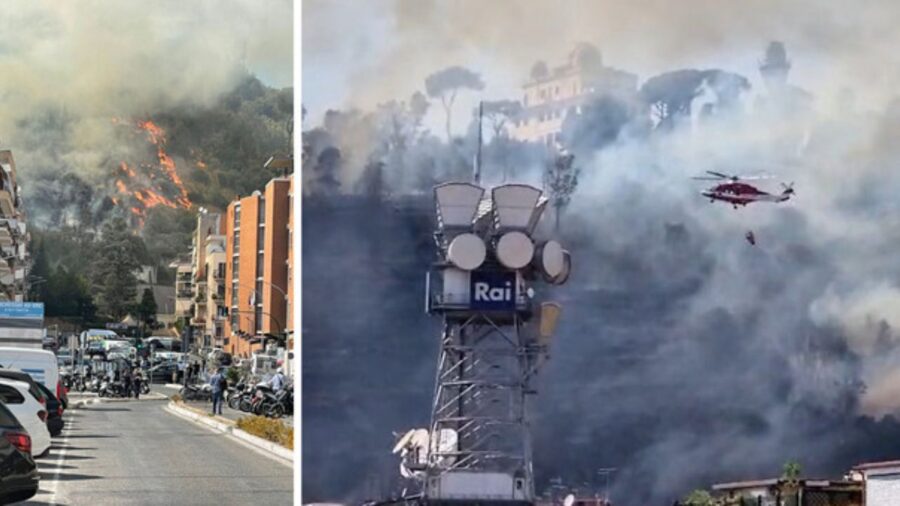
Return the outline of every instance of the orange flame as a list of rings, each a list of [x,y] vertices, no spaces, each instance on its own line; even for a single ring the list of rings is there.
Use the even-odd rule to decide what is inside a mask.
[[[136,174],[133,169],[128,166],[123,160],[121,163],[120,161],[120,169],[126,174],[130,177],[132,178],[136,177]]]
[[[157,146],[157,153],[161,168],[165,171],[169,178],[180,191],[180,195],[176,200],[181,207],[186,208],[190,208],[192,204],[187,195],[186,189],[176,170],[176,165],[174,161],[165,151],[165,133],[163,129],[151,121],[138,122],[138,127],[147,132],[150,142]]]

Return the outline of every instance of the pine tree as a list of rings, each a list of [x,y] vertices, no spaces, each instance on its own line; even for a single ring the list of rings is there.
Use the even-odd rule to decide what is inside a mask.
[[[140,260],[143,253],[143,243],[139,238],[131,233],[125,220],[121,217],[115,217],[104,224],[99,244],[100,248],[99,257],[94,271],[93,282],[98,298],[99,307],[102,313],[116,320],[123,318],[131,307],[136,295],[137,280],[134,273],[140,266]]]
[[[136,308],[136,312],[144,328],[145,328],[152,323],[158,310],[156,302],[154,297],[153,292],[150,288],[144,288],[140,302]]]

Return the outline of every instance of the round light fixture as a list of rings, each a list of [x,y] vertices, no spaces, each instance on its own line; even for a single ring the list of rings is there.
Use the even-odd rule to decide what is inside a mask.
[[[513,231],[505,234],[497,241],[496,252],[497,258],[502,265],[510,269],[521,269],[530,263],[534,256],[534,245],[531,239],[524,233],[517,231]]]
[[[464,233],[457,236],[451,241],[447,251],[448,259],[457,267],[464,270],[473,270],[479,267],[484,262],[486,255],[486,247],[482,239],[477,235],[470,233]]]

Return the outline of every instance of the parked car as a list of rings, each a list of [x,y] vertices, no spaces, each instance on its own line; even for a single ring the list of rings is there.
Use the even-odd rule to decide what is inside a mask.
[[[39,476],[35,462],[32,456],[32,439],[25,428],[3,402],[0,402],[0,469],[4,469],[0,476],[0,503],[8,504],[27,500],[36,494],[39,486]]]
[[[100,359],[105,359],[106,355],[106,349],[102,341],[92,341],[88,346],[85,352],[86,356],[91,358],[100,357]]]
[[[43,385],[38,382],[38,386],[47,399],[46,408],[48,414],[46,424],[49,432],[51,436],[56,436],[62,431],[64,424],[63,418],[64,406],[62,402],[58,399]]]
[[[173,373],[175,376],[174,380],[177,383],[182,380],[183,372],[178,367],[177,363],[171,361],[157,364],[149,368],[146,373],[151,383],[168,383],[173,381]]]
[[[0,347],[0,365],[5,369],[19,370],[28,374],[36,381],[42,383],[59,398],[62,394],[62,386],[59,375],[59,368],[55,354],[46,350]]]
[[[31,438],[32,454],[35,458],[42,456],[48,452],[51,442],[51,437],[46,422],[48,414],[45,405],[41,404],[30,392],[28,383],[0,377],[0,399],[13,414],[19,422],[25,429]]]
[[[33,397],[34,397],[42,404],[46,406],[46,398],[33,377],[26,373],[21,371],[0,368],[0,378],[4,378],[24,382],[29,384],[29,391]]]

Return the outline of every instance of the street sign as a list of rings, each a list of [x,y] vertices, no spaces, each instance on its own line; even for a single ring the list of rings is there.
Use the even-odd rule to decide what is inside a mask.
[[[0,328],[42,328],[44,316],[44,304],[39,302],[13,302],[0,302]]]
[[[470,305],[472,309],[494,311],[502,311],[515,310],[516,292],[516,272],[492,271],[472,271],[470,278]]]
[[[0,318],[8,318],[43,319],[44,315],[44,304],[40,302],[0,302]]]

